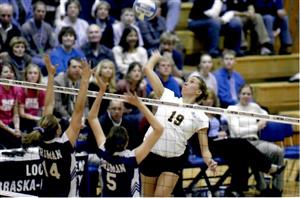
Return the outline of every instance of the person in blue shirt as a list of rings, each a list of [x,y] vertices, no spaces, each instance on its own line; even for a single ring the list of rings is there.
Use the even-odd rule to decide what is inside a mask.
[[[171,57],[163,56],[158,63],[158,64],[156,67],[156,72],[162,83],[164,87],[169,89],[174,92],[175,96],[177,97],[181,97],[181,89],[179,84],[176,80],[172,74],[172,71],[174,67],[175,67],[174,62]],[[146,92],[148,96],[153,90],[153,89],[147,78],[147,81]]]
[[[50,53],[50,58],[53,65],[59,65],[56,69],[57,72],[56,75],[62,72],[66,72],[68,67],[68,62],[71,58],[75,57],[84,58],[84,55],[82,51],[78,49],[75,49],[74,46],[77,36],[75,31],[72,27],[66,26],[67,27],[63,27],[59,33],[58,38],[58,40],[61,45],[53,49]]]
[[[283,5],[283,0],[254,0],[254,5],[256,12],[260,13],[262,15],[265,26],[272,43],[274,45],[275,40],[274,35],[274,31],[278,29],[280,30],[280,31],[279,35],[281,44],[279,52],[279,54],[290,54],[291,52],[292,39],[291,34],[289,30],[288,17]]]
[[[244,79],[238,72],[234,70],[235,58],[235,52],[231,50],[224,50],[223,53],[222,58],[224,66],[214,72],[214,74],[216,78],[218,86],[218,94],[217,94],[219,98],[221,107],[226,108],[227,106],[236,104],[238,101],[238,92],[241,87],[245,84],[245,80]]]
[[[138,166],[149,153],[152,148],[163,133],[164,128],[147,107],[140,101],[136,95],[123,95],[122,98],[127,102],[137,107],[145,116],[153,128],[152,133],[145,138],[144,142],[133,150],[126,150],[129,139],[127,130],[121,126],[115,126],[111,128],[107,136],[104,133],[98,118],[98,113],[102,98],[105,92],[107,84],[103,83],[98,76],[98,80],[100,89],[96,99],[88,115],[88,121],[94,134],[98,147],[97,155],[100,159],[101,175],[103,183],[102,194],[103,197],[126,197],[141,196],[140,174],[138,168]]]

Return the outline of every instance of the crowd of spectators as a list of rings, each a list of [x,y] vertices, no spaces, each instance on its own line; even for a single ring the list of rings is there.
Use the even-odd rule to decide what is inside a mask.
[[[153,97],[152,87],[144,76],[143,69],[153,51],[158,50],[163,56],[156,67],[156,71],[163,85],[174,92],[175,97],[181,97],[181,88],[186,76],[183,71],[184,57],[180,50],[176,49],[177,37],[175,31],[180,15],[181,0],[156,0],[158,8],[156,17],[148,21],[138,21],[135,17],[132,7],[134,1],[99,0],[91,1],[67,0],[54,1],[38,0],[0,0],[0,57],[1,65],[0,74],[1,78],[20,80],[36,83],[43,83],[47,73],[43,59],[45,53],[49,54],[52,64],[57,66],[56,70],[55,85],[73,88],[79,88],[81,73],[80,59],[86,58],[90,65],[103,81],[108,83],[106,92],[111,93],[124,94],[128,92],[134,92],[141,97]],[[230,105],[238,105],[240,91],[245,82],[242,76],[234,70],[236,56],[243,56],[249,52],[264,55],[274,54],[274,38],[278,33],[281,43],[279,54],[287,54],[291,53],[292,40],[288,24],[288,19],[281,0],[245,0],[241,1],[231,0],[194,0],[188,22],[188,28],[205,41],[205,50],[200,59],[198,70],[191,74],[202,78],[210,89],[216,94],[222,108],[226,108]],[[21,143],[21,134],[29,132],[35,127],[43,109],[45,95],[43,91],[0,85],[0,143],[2,147],[8,148],[19,147]],[[115,101],[104,100],[101,105],[101,111],[98,116],[102,124],[108,128],[115,125],[124,125],[131,133],[129,137],[139,137],[129,142],[129,148],[135,148],[143,139],[138,131],[143,131],[140,122],[143,118],[138,109],[130,105]],[[63,126],[68,126],[74,106],[75,96],[61,93],[57,93],[54,113],[60,120]],[[92,139],[90,129],[84,117],[82,121],[82,138],[88,142]],[[223,67],[213,72],[212,58],[221,56]],[[90,79],[89,90],[98,91],[96,79]],[[251,43],[247,43],[248,28],[256,35]],[[225,36],[224,49],[219,49],[219,42],[221,34]],[[91,97],[86,105],[86,114],[94,101]],[[83,147],[89,151],[94,149]],[[278,184],[280,189],[282,184]]]

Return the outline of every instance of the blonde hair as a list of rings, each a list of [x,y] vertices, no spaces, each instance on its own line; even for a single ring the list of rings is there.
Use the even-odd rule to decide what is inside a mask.
[[[177,41],[177,37],[173,34],[166,32],[162,33],[162,34],[160,38],[160,43],[170,43],[174,45],[175,45]]]
[[[9,43],[9,47],[12,49],[16,44],[24,44],[26,50],[28,47],[28,43],[24,37],[18,37],[16,36],[12,38]]]
[[[115,65],[111,60],[107,59],[105,59],[101,60],[97,65],[96,68],[95,75],[97,75],[101,76],[102,68],[103,70],[104,65],[107,65],[112,68],[113,72],[112,71],[112,75],[109,81],[108,90],[111,93],[115,93],[116,91],[116,74]],[[96,79],[95,78],[91,81],[96,82]]]
[[[39,73],[38,81],[35,83],[41,83],[42,77],[41,70],[39,66],[35,64],[31,63],[30,64],[29,63],[25,69],[24,76],[25,81],[28,81],[27,77],[27,73],[28,73],[30,69],[34,68],[38,68],[37,69]]]
[[[217,95],[214,91],[213,89],[209,88],[207,88],[207,99],[210,98],[214,100],[213,105],[213,107],[220,107],[219,101]]]

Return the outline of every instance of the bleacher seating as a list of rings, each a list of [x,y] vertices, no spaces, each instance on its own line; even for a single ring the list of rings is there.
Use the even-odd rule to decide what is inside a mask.
[[[299,125],[293,125],[293,140],[292,140],[294,145],[300,145],[299,134],[300,133],[299,128],[300,128]],[[297,110],[287,111],[283,111],[279,112],[279,115],[293,117],[300,118],[300,114],[299,109]],[[292,143],[285,141],[285,145],[289,145]]]
[[[299,71],[299,54],[291,54],[293,55],[275,56],[254,56],[238,57],[236,65],[234,66],[236,71],[237,71],[244,77],[247,82],[262,82],[268,80],[273,80],[283,78],[287,78],[293,75]],[[190,73],[196,70],[197,66],[184,66],[184,70],[186,73]],[[214,70],[222,66],[220,59],[214,59]]]
[[[288,110],[299,109],[299,83],[279,82],[270,82],[266,83],[254,83],[250,85],[253,87],[253,96],[258,103],[262,106],[268,108],[268,109],[272,114],[277,113],[280,111]]]
[[[182,40],[183,45],[189,49],[186,50],[186,54],[189,55],[195,53],[199,53],[201,48],[198,47],[202,45],[199,42],[199,41],[192,32],[187,29],[187,23],[189,15],[191,9],[193,4],[190,2],[185,2],[181,4],[181,16],[178,23],[176,28],[176,32],[181,40]],[[289,1],[284,1],[285,5],[284,5],[286,10],[289,17],[289,23],[294,45],[293,44],[292,52],[294,53],[298,53],[299,51],[299,44],[298,46],[299,40],[299,0],[287,0]],[[275,45],[274,47],[275,51],[279,51],[280,44],[279,39],[276,39]]]

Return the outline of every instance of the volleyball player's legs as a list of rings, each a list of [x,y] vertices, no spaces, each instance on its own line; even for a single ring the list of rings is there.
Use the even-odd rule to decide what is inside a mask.
[[[142,174],[141,173],[142,187],[142,193],[144,197],[153,197],[154,195],[154,194],[156,187],[158,177],[152,177],[146,176]]]
[[[155,191],[154,196],[159,197],[163,197],[161,196],[167,197],[165,196],[170,197],[177,182],[179,178],[180,177],[176,174],[171,172],[163,172],[158,178],[156,187]]]

